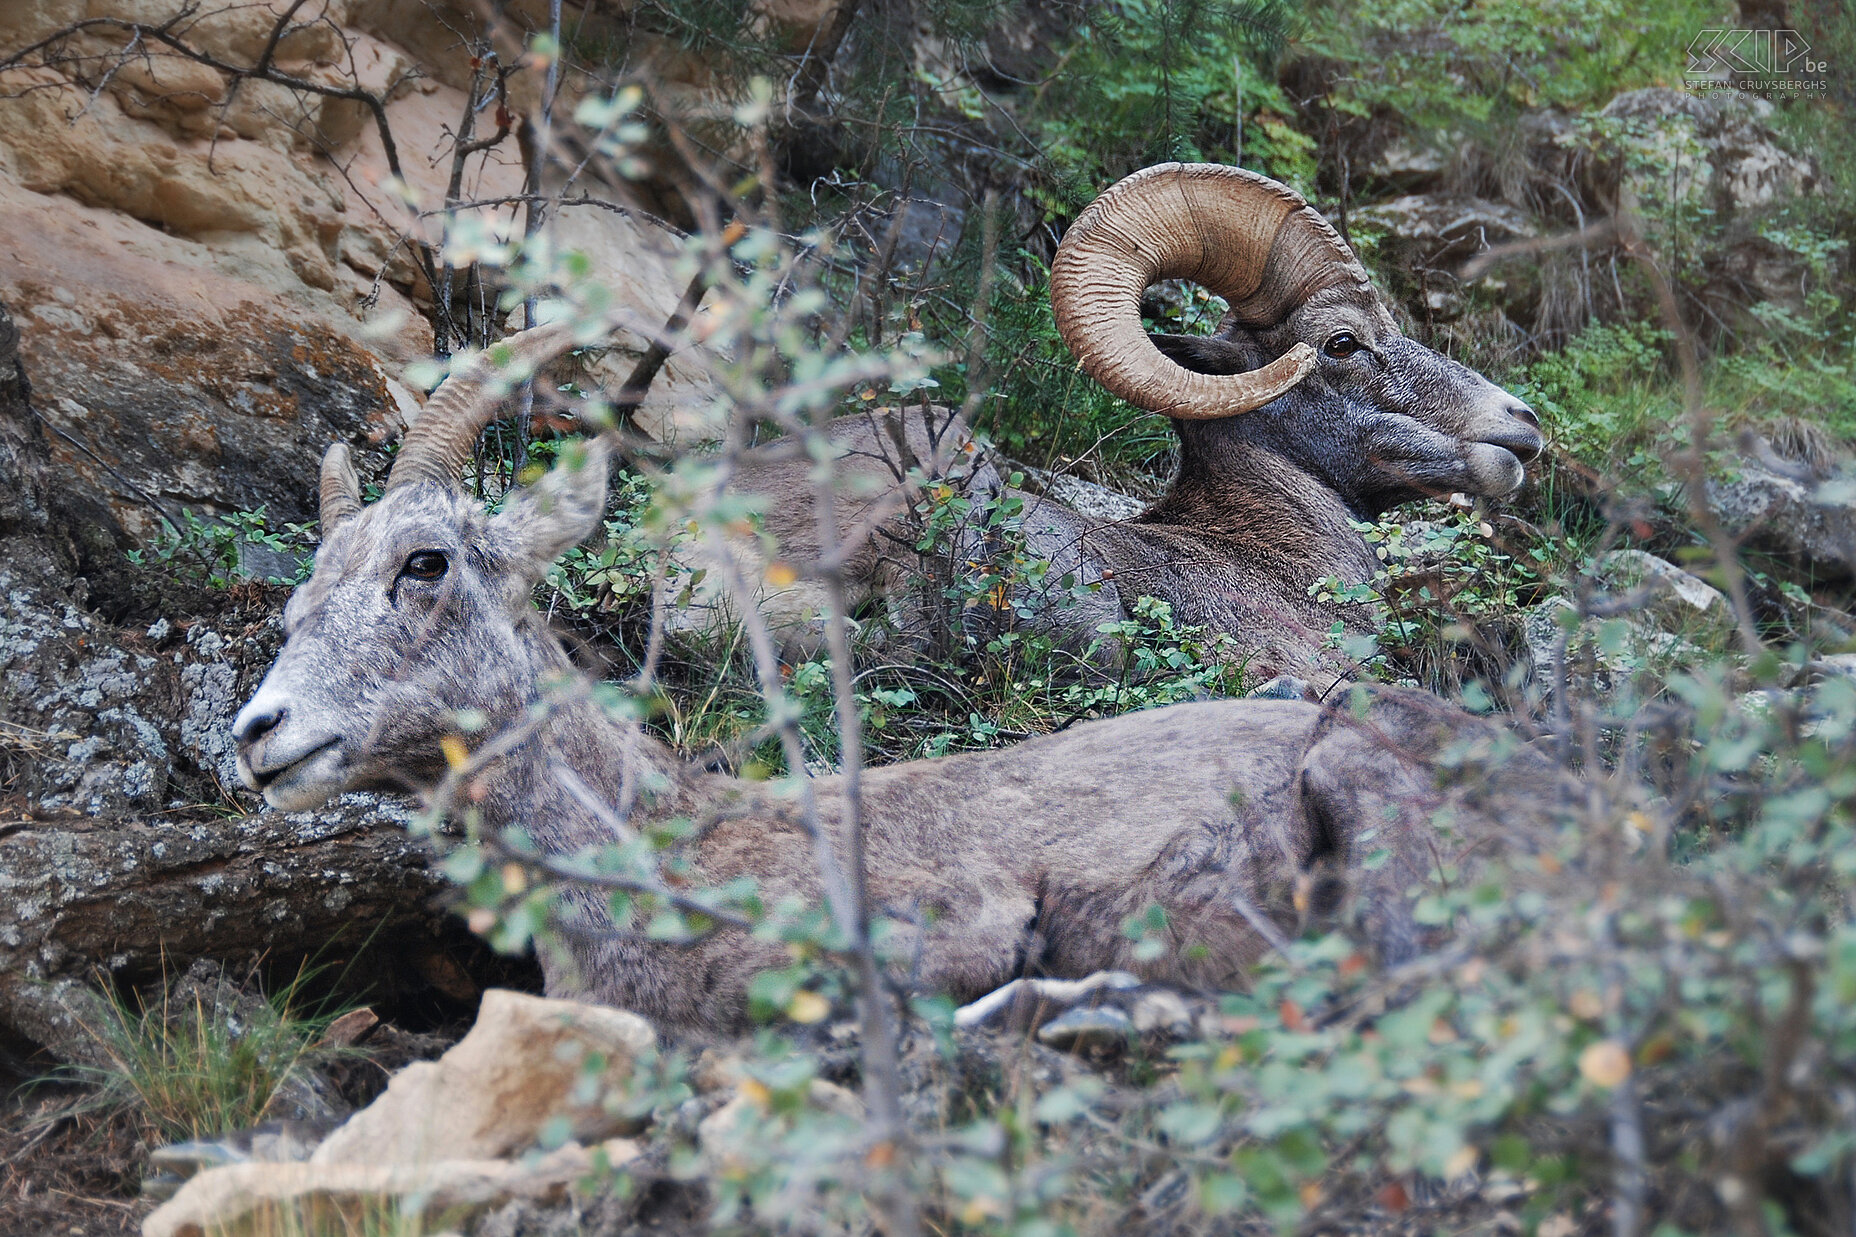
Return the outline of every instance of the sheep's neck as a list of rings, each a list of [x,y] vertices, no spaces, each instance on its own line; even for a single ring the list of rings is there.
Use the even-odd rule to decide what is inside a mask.
[[[1323,480],[1266,445],[1242,439],[1227,439],[1212,446],[1196,443],[1190,430],[1183,433],[1180,471],[1167,495],[1139,518],[1140,523],[1180,526],[1217,534],[1244,545],[1246,554],[1277,562],[1312,581],[1333,575],[1350,584],[1370,580],[1377,565],[1374,555],[1350,522],[1363,517]]]
[[[528,732],[477,775],[467,791],[487,831],[515,826],[525,830],[545,854],[570,854],[618,840],[617,820],[634,826],[641,816],[660,817],[689,812],[697,794],[696,779],[668,747],[647,734],[635,722],[614,720],[592,695],[590,681],[569,663],[545,633],[525,633],[530,670],[517,697],[518,707],[496,710],[488,734],[514,736],[523,728]]]

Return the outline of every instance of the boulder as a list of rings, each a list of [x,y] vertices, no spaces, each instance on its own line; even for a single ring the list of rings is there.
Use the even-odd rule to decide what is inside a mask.
[[[476,1214],[517,1201],[556,1202],[581,1180],[638,1158],[639,1148],[628,1140],[614,1139],[591,1149],[573,1143],[532,1161],[499,1160],[443,1161],[427,1164],[369,1163],[242,1163],[209,1170],[191,1179],[174,1197],[143,1222],[142,1237],[252,1237],[284,1231],[364,1232],[385,1221],[390,1232],[404,1218],[429,1217],[431,1226],[417,1230],[439,1232]]]
[[[1135,1034],[1134,1023],[1128,1014],[1111,1006],[1074,1008],[1047,1023],[1036,1032],[1039,1042],[1051,1047],[1083,1055],[1097,1055],[1117,1053],[1124,1049]]]
[[[1654,616],[1637,612],[1611,618],[1578,620],[1576,607],[1566,598],[1554,596],[1522,613],[1521,632],[1532,663],[1534,688],[1543,700],[1553,697],[1564,673],[1575,699],[1586,699],[1607,707],[1621,700],[1633,708],[1633,700],[1620,694],[1641,675],[1654,682],[1702,663],[1709,655],[1706,648],[1659,626]],[[1565,642],[1564,672],[1560,652],[1562,638]]]
[[[8,71],[0,90],[0,300],[12,305],[57,465],[118,542],[143,542],[182,506],[208,512],[265,508],[274,525],[312,517],[316,458],[330,440],[377,446],[418,412],[418,396],[396,380],[405,364],[431,354],[433,334],[419,307],[432,301],[412,243],[438,236],[417,211],[443,204],[452,169],[452,134],[464,109],[471,50],[441,23],[479,20],[468,4],[439,14],[412,0],[366,5],[329,0],[277,45],[276,64],[299,77],[378,92],[400,156],[397,183],[370,112],[362,105],[250,80],[233,89],[220,72],[154,46],[95,88],[91,76],[129,36],[97,27],[69,45],[87,57]],[[593,376],[616,385],[683,295],[678,234],[643,215],[583,204],[554,211],[548,239],[556,251],[580,250],[631,320]],[[699,347],[670,360],[636,418],[641,428],[670,438],[711,433],[714,396]],[[0,56],[77,19],[165,20],[182,6],[157,0],[41,0],[0,31]],[[269,0],[197,16],[184,30],[198,50],[239,63],[256,62],[287,0]],[[513,137],[471,158],[462,190],[484,224],[510,217],[506,199],[523,191],[523,166]],[[406,45],[370,31],[401,28],[434,36]]]
[[[730,1099],[700,1121],[697,1134],[707,1172],[721,1178],[742,1177],[775,1154],[770,1133],[781,1124],[809,1118],[814,1124],[807,1130],[806,1148],[815,1153],[825,1149],[826,1140],[848,1142],[858,1136],[867,1113],[861,1098],[845,1088],[821,1079],[810,1079],[805,1086],[805,1103],[796,1111],[784,1106],[776,1109],[770,1088],[753,1078],[740,1078]]]
[[[1064,504],[1089,518],[1106,521],[1124,521],[1133,519],[1146,509],[1147,503],[1138,498],[1071,474],[1021,466],[1032,491]]]
[[[1843,468],[1825,475],[1808,470],[1788,468],[1782,472],[1761,463],[1742,461],[1732,476],[1707,482],[1707,504],[1728,531],[1755,547],[1810,568],[1819,578],[1840,579],[1856,578],[1856,475]]]
[[[1377,245],[1378,255],[1400,273],[1403,298],[1416,318],[1431,323],[1457,318],[1466,307],[1455,273],[1470,259],[1495,245],[1535,234],[1536,227],[1529,212],[1515,206],[1455,192],[1441,191],[1407,195],[1359,210],[1352,216],[1354,229],[1376,228],[1384,232]]]
[[[1429,266],[1445,266],[1450,258],[1465,258],[1501,241],[1534,234],[1536,227],[1528,213],[1514,206],[1462,194],[1429,193],[1405,195],[1355,212],[1353,226],[1374,225],[1386,230],[1388,243],[1416,248]]]
[[[1775,108],[1769,102],[1738,92],[1698,94],[1662,86],[1619,93],[1600,113],[1601,120],[1608,121],[1614,150],[1625,156],[1624,184],[1640,201],[1707,206],[1729,215],[1767,206],[1786,198],[1813,191],[1821,177],[1816,161],[1808,155],[1793,154],[1782,145],[1770,123]]]
[[[525,1153],[549,1133],[591,1143],[636,1125],[607,1105],[608,1096],[628,1079],[641,1058],[655,1050],[656,1034],[645,1020],[625,1011],[497,989],[485,993],[473,1030],[437,1061],[411,1064],[394,1077],[385,1093],[329,1136],[310,1159],[318,1165],[412,1164],[496,1159]]]
[[[1663,630],[1675,631],[1692,628],[1698,623],[1713,624],[1725,631],[1733,622],[1727,597],[1701,578],[1659,557],[1640,550],[1629,549],[1606,552],[1594,566],[1594,577],[1613,598],[1630,598],[1632,611],[1652,617]]]
[[[1593,616],[1578,621],[1573,601],[1563,597],[1548,598],[1523,614],[1522,632],[1534,669],[1536,687],[1544,697],[1554,694],[1562,677],[1560,642],[1565,642],[1565,671],[1576,694],[1609,703],[1637,675],[1663,676],[1707,658],[1709,649],[1723,649],[1731,645],[1734,621],[1728,599],[1705,581],[1667,561],[1638,549],[1608,552],[1595,563],[1591,575]]]
[[[437,1061],[412,1063],[393,1077],[385,1093],[330,1134],[301,1162],[245,1162],[210,1168],[191,1178],[143,1224],[144,1237],[204,1237],[273,1231],[279,1216],[300,1218],[419,1215],[435,1228],[516,1200],[554,1202],[583,1177],[629,1162],[641,1153],[635,1142],[611,1136],[630,1123],[609,1102],[657,1040],[647,1022],[623,1011],[501,990],[485,992],[474,1029]],[[563,1142],[552,1153],[536,1153],[543,1140]]]

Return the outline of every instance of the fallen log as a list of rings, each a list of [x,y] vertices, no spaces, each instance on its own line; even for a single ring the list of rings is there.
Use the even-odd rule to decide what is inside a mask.
[[[241,966],[311,959],[327,967],[341,966],[374,942],[383,958],[364,962],[374,983],[406,984],[385,974],[402,967],[467,1001],[474,986],[456,965],[445,965],[458,929],[438,901],[448,882],[428,864],[429,845],[406,831],[407,809],[377,796],[351,795],[321,813],[288,815],[267,811],[240,818],[23,820],[0,823],[0,1023],[68,1061],[92,1056],[86,1025],[96,1024],[95,984],[102,979],[135,985],[205,957]]]

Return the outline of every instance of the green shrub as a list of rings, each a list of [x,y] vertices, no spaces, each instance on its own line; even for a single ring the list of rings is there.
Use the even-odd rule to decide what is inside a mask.
[[[230,1004],[208,999],[197,987],[190,998],[174,996],[177,985],[164,985],[155,999],[106,989],[100,1021],[89,1028],[108,1059],[106,1064],[78,1067],[76,1076],[96,1089],[89,1102],[96,1110],[127,1113],[157,1141],[175,1141],[210,1137],[247,1128],[267,1118],[282,1089],[334,1051],[319,1043],[325,1029],[346,1010],[326,1008],[308,998],[306,986],[313,973],[304,971],[263,1002]]]

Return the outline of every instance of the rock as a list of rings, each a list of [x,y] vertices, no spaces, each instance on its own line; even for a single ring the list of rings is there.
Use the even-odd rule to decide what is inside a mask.
[[[1819,577],[1848,579],[1856,575],[1856,474],[1841,470],[1825,477],[1792,470],[1795,475],[1785,475],[1759,464],[1744,461],[1732,477],[1707,483],[1707,504],[1728,531],[1758,548],[1810,566]]]
[[[1038,1040],[1048,1046],[1080,1054],[1099,1054],[1122,1050],[1134,1036],[1136,1028],[1129,1015],[1114,1007],[1073,1008],[1041,1027],[1037,1033]]]
[[[238,599],[203,589],[188,592],[187,603],[215,605],[218,616],[197,615],[183,630],[157,623],[144,632],[115,630],[48,579],[55,572],[21,545],[9,545],[0,555],[0,757],[10,766],[9,789],[35,813],[79,812],[91,816],[120,811],[155,812],[222,799],[238,784],[229,721],[274,654],[278,639],[268,597]],[[113,568],[120,577],[136,571],[125,561]]]
[[[1142,1037],[1163,1036],[1174,1038],[1185,1038],[1192,1033],[1193,1019],[1192,1014],[1185,1001],[1178,993],[1165,989],[1152,989],[1141,994],[1134,1004],[1130,1017],[1134,1028]]]
[[[655,1050],[656,1034],[646,1021],[629,1012],[500,990],[486,992],[471,1032],[437,1061],[412,1063],[395,1076],[382,1096],[334,1132],[311,1157],[315,1164],[413,1164],[501,1158],[526,1152],[553,1128],[584,1143],[607,1137],[635,1124],[606,1107],[607,1090],[623,1085],[641,1057]]]
[[[377,1223],[384,1203],[398,1216],[432,1215],[456,1225],[470,1216],[515,1200],[554,1201],[564,1196],[579,1179],[638,1158],[639,1148],[627,1139],[612,1139],[592,1149],[571,1143],[534,1161],[496,1160],[449,1160],[426,1164],[378,1163],[243,1163],[210,1169],[189,1180],[172,1199],[143,1221],[142,1237],[254,1237],[279,1231],[280,1216],[287,1232],[307,1216],[335,1218],[336,1231],[367,1231],[370,1216]]]
[[[734,1094],[720,1107],[702,1119],[698,1126],[698,1139],[708,1171],[717,1175],[737,1174],[768,1155],[767,1122],[772,1118],[769,1089],[749,1078],[738,1083]],[[806,1086],[807,1108],[832,1119],[846,1131],[853,1131],[865,1120],[866,1112],[862,1099],[844,1087],[821,1079],[811,1079]]]
[[[9,821],[0,831],[0,1026],[13,1028],[65,1060],[97,1060],[89,1030],[97,1016],[86,981],[99,969],[126,983],[146,981],[183,958],[314,957],[338,941],[355,950],[374,932],[392,938],[407,964],[436,951],[451,921],[432,901],[450,885],[428,862],[428,844],[406,831],[406,809],[373,796],[352,795],[315,814],[258,813],[247,817],[152,815],[113,819]]]
[[[171,1027],[191,1037],[204,1025],[219,1029],[232,1044],[277,1025],[279,1012],[255,990],[233,979],[222,964],[210,959],[199,959],[170,988],[161,1006]],[[315,1129],[325,1133],[351,1114],[352,1108],[320,1073],[311,1068],[299,1068],[283,1076],[270,1099],[264,1114],[286,1124],[297,1138]]]
[[[1727,598],[1707,582],[1665,560],[1640,550],[1627,549],[1608,552],[1595,563],[1594,576],[1612,594],[1646,595],[1643,611],[1655,617],[1664,630],[1678,630],[1702,618],[1725,624],[1732,622]]]
[[[1625,183],[1644,201],[1666,201],[1671,192],[1732,215],[1814,190],[1821,176],[1814,158],[1786,151],[1770,123],[1774,105],[1741,92],[1698,94],[1662,86],[1619,93],[1599,114],[1613,123],[1614,142],[1632,152]]]
[[[1567,672],[1574,696],[1606,705],[1618,700],[1623,689],[1640,674],[1661,680],[1678,671],[1698,665],[1711,655],[1707,648],[1659,626],[1656,614],[1638,611],[1606,619],[1587,618],[1569,633],[1565,626],[1577,612],[1570,601],[1555,596],[1522,613],[1522,635],[1532,662],[1535,686],[1543,699],[1553,696],[1562,677],[1559,652],[1561,638],[1566,638]],[[1585,674],[1589,659],[1591,674]]]
[[[240,538],[235,545],[237,575],[245,578],[280,584],[292,584],[303,571],[304,565],[294,553],[245,538]]]
[[[520,1200],[554,1202],[581,1177],[634,1160],[641,1152],[634,1142],[609,1136],[628,1123],[605,1104],[611,1090],[623,1085],[642,1056],[654,1050],[657,1038],[649,1023],[623,1011],[501,990],[485,992],[474,1029],[436,1062],[416,1062],[396,1074],[384,1094],[329,1135],[300,1163],[261,1163],[255,1158],[206,1169],[188,1181],[144,1223],[144,1237],[216,1237],[274,1231],[254,1224],[277,1214],[376,1214],[385,1202],[402,1214],[430,1214],[455,1224],[474,1213]],[[526,1156],[548,1137],[572,1139],[539,1159]]]
[[[1377,248],[1380,256],[1402,272],[1405,296],[1413,313],[1425,322],[1449,321],[1461,315],[1465,303],[1455,274],[1465,262],[1495,245],[1536,233],[1530,213],[1514,206],[1447,191],[1406,195],[1356,212],[1354,227],[1375,227],[1385,230]]]
[[[1246,699],[1273,699],[1318,702],[1320,698],[1313,685],[1306,680],[1288,675],[1279,675],[1245,693]]]
[[[1425,181],[1447,171],[1453,163],[1442,150],[1443,142],[1420,143],[1402,135],[1389,139],[1374,157],[1368,167],[1369,174],[1380,179],[1404,183]]]
[[[1133,519],[1146,509],[1147,503],[1137,498],[1070,474],[1027,467],[1021,468],[1036,491],[1070,507],[1086,517],[1106,521],[1123,521]]]
[[[1856,685],[1856,653],[1843,653],[1822,656],[1814,659],[1809,663],[1809,668],[1820,677],[1845,679]]]
[[[1533,235],[1536,229],[1529,215],[1518,207],[1474,197],[1441,193],[1407,195],[1357,211],[1354,217],[1358,222],[1382,226],[1396,244],[1415,246],[1426,252],[1428,266],[1444,265],[1445,256],[1467,257],[1505,239]]]
[[[243,1163],[295,1163],[307,1160],[332,1127],[331,1123],[287,1120],[270,1122],[222,1137],[191,1140],[154,1149],[149,1153],[148,1170],[142,1179],[141,1192],[143,1197],[162,1201],[172,1197],[186,1181],[206,1170]]]
[[[428,229],[394,188],[385,149],[365,106],[248,79],[233,89],[222,73],[149,46],[93,92],[72,63],[11,70],[0,97],[0,299],[12,305],[58,467],[77,481],[118,540],[145,541],[162,520],[153,507],[267,511],[272,521],[303,521],[312,514],[316,459],[330,439],[376,445],[417,412],[417,398],[396,380],[402,365],[431,354],[433,332],[418,308],[433,296],[406,240]],[[279,44],[276,63],[288,71],[380,92],[400,155],[405,194],[426,208],[443,201],[451,174],[452,133],[463,110],[471,50],[443,22],[478,22],[474,7],[332,0]],[[557,251],[578,250],[634,320],[592,366],[598,379],[622,378],[682,295],[679,235],[646,216],[580,205],[554,211],[548,236]],[[671,358],[636,418],[642,429],[669,437],[701,436],[713,429],[713,391],[699,345]],[[277,0],[199,15],[183,33],[200,50],[241,64],[256,61],[286,3]],[[0,30],[0,56],[78,18],[156,19],[138,0],[35,5]],[[525,177],[513,138],[473,159],[465,192],[487,200],[521,193]],[[127,37],[97,30],[78,39],[85,53],[102,57]]]

